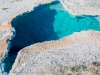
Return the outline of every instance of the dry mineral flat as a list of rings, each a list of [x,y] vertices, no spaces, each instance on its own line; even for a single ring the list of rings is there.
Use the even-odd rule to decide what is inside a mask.
[[[61,2],[65,9],[71,13],[75,15],[100,15],[100,0],[61,0]]]
[[[14,16],[18,15],[24,12],[31,11],[33,8],[34,7],[40,4],[43,4],[48,3],[53,1],[51,0],[0,0],[0,25],[6,21],[10,18]]]
[[[73,34],[69,36],[56,41],[45,42],[43,43],[39,43],[26,47],[23,49],[19,51],[18,55],[14,64],[11,70],[9,75],[16,74],[24,75],[24,73],[26,73],[30,75],[32,74],[37,75],[41,75],[39,74],[46,75],[65,75],[69,73],[71,73],[65,69],[63,69],[63,72],[59,72],[59,68],[60,70],[62,66],[64,67],[68,66],[83,65],[89,66],[91,63],[92,62],[96,61],[100,61],[100,45],[100,32],[91,30],[88,31],[83,31],[79,33],[78,32]],[[79,75],[93,75],[90,72],[86,73]],[[73,73],[72,75],[74,75]]]

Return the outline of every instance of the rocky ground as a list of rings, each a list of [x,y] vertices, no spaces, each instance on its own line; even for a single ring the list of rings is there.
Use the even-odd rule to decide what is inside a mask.
[[[36,5],[47,3],[52,2],[52,0],[0,0],[0,16],[2,16],[2,18],[0,18],[0,25],[6,21],[10,18],[13,18],[11,17],[16,16],[23,13],[24,12],[30,11],[33,10],[33,7],[38,6]]]
[[[64,75],[68,74],[75,75],[93,75],[93,74],[90,70],[85,72],[81,71],[74,73],[69,70],[68,71],[68,67],[74,66],[77,65],[84,65],[88,67],[90,66],[92,62],[99,62],[100,60],[100,32],[89,30],[91,31],[83,31],[79,33],[75,33],[70,36],[64,38],[56,41],[45,42],[43,43],[38,43],[30,46],[23,49],[19,52],[15,62],[11,70],[9,75],[15,75],[17,74],[22,75],[26,74],[33,75],[31,74],[38,75]],[[80,73],[82,74],[77,74]],[[99,72],[98,73],[99,75]]]
[[[13,33],[14,29],[12,28],[10,24],[10,20],[6,22],[0,26],[0,61],[4,56],[7,51],[8,45],[8,43],[6,43],[10,41],[7,41],[9,39],[10,40],[13,35]]]
[[[61,0],[61,2],[65,9],[71,13],[75,15],[100,15],[100,1],[98,0]]]

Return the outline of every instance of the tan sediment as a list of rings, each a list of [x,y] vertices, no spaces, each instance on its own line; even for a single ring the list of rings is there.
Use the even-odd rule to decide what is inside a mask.
[[[1,25],[0,27],[0,31],[4,31],[12,29],[11,28],[10,24],[4,24],[6,25]]]
[[[8,45],[6,41],[7,39],[12,37],[13,35],[14,34],[10,34],[6,36],[1,40],[0,41],[0,60],[3,58],[7,50]]]
[[[3,58],[7,50],[8,45],[7,40],[8,39],[12,37],[13,35],[13,31],[12,33],[8,33],[4,34],[3,35],[0,40],[0,60]],[[9,32],[11,29],[12,28],[10,23],[11,21],[11,20],[10,18],[7,22],[3,23],[0,27],[0,32],[7,31]]]
[[[69,38],[63,38],[62,40],[56,41],[50,41],[42,43],[38,43],[33,46],[28,47],[30,51],[30,49],[37,51],[41,51],[53,49],[60,48],[61,46],[61,48],[66,46],[67,45],[71,44],[71,42]],[[62,44],[62,42],[63,42],[63,43]],[[26,49],[27,49],[27,48],[26,47]]]

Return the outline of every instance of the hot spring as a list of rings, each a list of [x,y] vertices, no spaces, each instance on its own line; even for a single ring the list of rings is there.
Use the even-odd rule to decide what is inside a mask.
[[[14,18],[11,23],[12,27],[14,27],[16,31],[16,35],[15,36],[11,41],[11,46],[9,50],[10,50],[8,54],[9,54],[7,58],[5,58],[3,62],[4,62],[6,66],[5,68],[5,72],[9,72],[16,58],[18,52],[23,48],[39,42],[49,41],[53,40],[57,40],[69,35],[73,34],[75,32],[79,32],[83,30],[91,30],[89,29],[100,31],[99,22],[95,17],[98,17],[96,16],[88,16],[84,15],[78,16],[74,16],[67,12],[62,6],[59,1],[57,1],[47,4],[40,5],[36,7],[31,11],[30,12],[26,12]]]

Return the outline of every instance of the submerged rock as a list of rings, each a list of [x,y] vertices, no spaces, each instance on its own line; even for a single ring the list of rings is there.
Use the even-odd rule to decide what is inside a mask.
[[[9,74],[10,75],[25,75],[26,73],[30,75],[32,74],[37,75],[41,75],[39,74],[46,75],[54,75],[52,74],[59,75],[57,74],[63,75],[67,75],[65,74],[70,73],[65,69],[64,68],[62,73],[62,70],[60,73],[59,68],[60,70],[61,66],[65,67],[79,65],[84,65],[88,66],[92,63],[90,62],[99,61],[100,61],[99,57],[100,57],[100,39],[100,32],[91,30],[87,31],[81,31],[79,34],[78,32],[71,35],[67,37],[65,37],[59,40],[55,41],[52,40],[52,41],[40,43],[35,44],[24,48],[18,52],[18,55],[12,68]],[[91,74],[89,73],[89,75],[93,75]],[[85,73],[84,75],[86,75]]]

